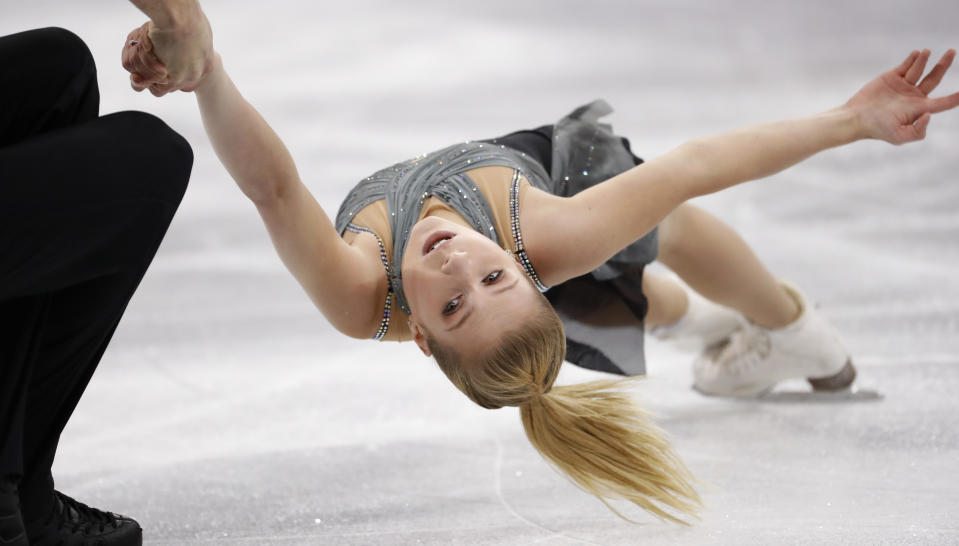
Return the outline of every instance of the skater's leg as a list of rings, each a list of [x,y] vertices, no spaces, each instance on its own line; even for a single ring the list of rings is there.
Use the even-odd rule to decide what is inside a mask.
[[[0,89],[0,97],[9,107],[0,116],[0,365],[0,516],[3,535],[16,534],[21,511],[31,539],[57,543],[76,531],[92,542],[109,535],[111,541],[138,542],[139,526],[129,519],[76,515],[87,510],[64,496],[54,497],[50,470],[59,436],[96,366],[125,307],[158,246],[184,192],[193,158],[186,142],[155,117],[130,111],[97,119],[98,97],[93,59],[78,37],[60,29],[43,29],[0,38],[0,74],[5,82],[17,83]],[[64,518],[74,522],[64,527],[58,522]]]
[[[75,34],[60,28],[43,28],[0,37],[0,81],[5,82],[0,88],[0,100],[4,106],[0,110],[0,148],[40,134],[92,120],[98,116],[99,98],[94,60],[87,47]]]
[[[21,478],[24,461],[23,452],[24,418],[31,368],[24,363],[33,361],[38,347],[39,327],[46,315],[49,304],[47,296],[35,296],[28,298],[20,298],[0,302],[0,369],[0,481],[15,483]]]
[[[0,110],[0,148],[27,140],[33,136],[93,120],[98,116],[99,97],[94,61],[86,45],[74,34],[59,28],[45,28],[0,37],[0,80],[6,83],[0,87],[0,100],[6,106]],[[31,369],[23,363],[32,360],[37,347],[38,326],[44,321],[50,298],[42,295],[0,301],[0,538],[18,545],[26,540],[23,531],[17,482],[21,475],[24,461],[23,452],[24,418]]]
[[[23,472],[20,485],[23,518],[28,522],[45,518],[52,508],[54,482],[50,471],[53,463],[60,435],[82,395],[104,352],[131,297],[148,265],[145,261],[141,267],[91,280],[40,297],[50,298],[45,319],[39,326],[41,334],[32,348],[31,379],[26,399],[23,439]],[[154,251],[158,241],[144,240],[144,255]]]
[[[8,107],[0,110],[0,300],[42,293],[114,271],[137,260],[119,249],[135,246],[119,244],[127,233],[123,223],[137,223],[138,209],[150,200],[169,201],[167,176],[171,168],[178,175],[189,172],[191,153],[186,142],[153,116],[134,112],[116,114],[97,120],[98,94],[93,57],[81,39],[65,29],[46,28],[0,37],[0,78],[11,85],[0,86],[0,99]],[[120,212],[116,204],[127,199],[132,205],[129,211]]]
[[[152,115],[136,112],[123,112],[106,116],[80,126],[44,134],[19,144],[0,149],[0,300],[49,292],[137,265],[142,261],[142,234],[139,225],[162,223],[177,207],[192,165],[192,153],[187,142]],[[50,161],[50,154],[56,154],[57,161]]]
[[[22,468],[5,469],[6,474],[23,472],[20,490],[25,518],[48,509],[52,492],[49,470],[60,434],[98,362],[126,306],[161,241],[184,192],[192,159],[188,145],[162,122],[146,114],[132,112],[106,116],[76,127],[48,133],[0,150],[0,224],[0,290],[4,343],[10,352],[20,355],[17,367],[21,370],[17,384],[29,380],[22,426]],[[42,161],[43,154],[57,149],[64,162]],[[5,417],[7,430],[17,430],[15,411]],[[30,315],[42,317],[34,322],[21,322],[21,317]],[[0,356],[5,361],[16,360],[10,353]]]
[[[751,396],[762,393],[780,381],[791,378],[809,378],[815,389],[835,390],[847,387],[855,379],[855,370],[836,330],[826,319],[812,308],[798,289],[774,278],[745,243],[733,230],[711,215],[689,204],[684,204],[668,217],[660,227],[660,260],[674,271],[697,292],[713,301],[740,311],[750,321],[731,333],[727,341],[710,346],[694,363],[695,386],[701,391],[714,394]]]
[[[642,291],[648,302],[648,308],[644,323],[645,327],[650,328],[672,324],[680,320],[688,307],[688,298],[686,292],[680,284],[666,275],[661,275],[645,271],[643,276]]]
[[[659,260],[676,273],[693,289],[712,301],[739,311],[754,324],[771,329],[786,326],[797,318],[799,310],[796,302],[759,260],[746,243],[733,229],[706,211],[687,203],[677,208],[659,226]]]
[[[680,348],[694,349],[706,347],[725,340],[744,325],[745,319],[741,313],[733,309],[713,302],[684,286],[682,282],[671,275],[651,275],[647,273],[643,279],[643,291],[649,303],[647,318],[645,322],[646,331],[657,339],[670,342]]]
[[[153,256],[182,197],[193,157],[186,142],[155,117],[131,111],[96,119],[96,85],[88,50],[71,33],[47,29],[0,39],[3,62],[17,55],[6,55],[12,44],[26,50],[46,51],[46,55],[22,66],[80,72],[35,85],[33,96],[43,98],[47,104],[29,102],[13,88],[4,89],[20,107],[17,112],[32,112],[35,123],[24,117],[6,116],[0,126],[4,147],[0,148],[0,362],[0,478],[20,483],[20,494],[27,519],[48,509],[53,491],[49,472],[59,435],[93,372],[128,301]],[[44,90],[56,88],[62,92],[44,96]]]

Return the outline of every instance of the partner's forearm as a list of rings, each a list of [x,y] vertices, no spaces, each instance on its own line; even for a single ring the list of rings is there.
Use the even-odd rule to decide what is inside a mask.
[[[298,177],[295,165],[286,147],[274,131],[259,114],[242,96],[223,68],[222,63],[218,58],[217,66],[196,91],[197,99],[205,129],[219,159],[247,197],[257,204],[265,204],[279,197]]]
[[[129,0],[152,20],[155,25],[162,28],[172,28],[182,24],[200,10],[198,0]]]
[[[852,142],[861,138],[861,129],[854,113],[845,108],[839,108],[817,115],[750,126],[717,135],[694,139],[666,155],[673,155],[672,161],[680,170],[680,182],[685,185],[690,198],[712,193],[739,183],[769,176],[797,163],[823,150]]]

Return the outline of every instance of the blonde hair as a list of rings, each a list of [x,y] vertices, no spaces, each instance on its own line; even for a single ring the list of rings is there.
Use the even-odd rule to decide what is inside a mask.
[[[568,386],[552,386],[566,354],[565,334],[562,323],[544,296],[538,294],[538,309],[520,328],[504,337],[499,346],[479,357],[464,358],[452,349],[427,337],[427,342],[439,366],[455,386],[481,407],[492,409],[518,405],[527,437],[540,454],[584,490],[596,496],[616,514],[630,521],[606,501],[624,498],[661,518],[684,524],[688,522],[670,513],[667,508],[696,519],[701,500],[691,484],[693,478],[660,429],[653,424],[649,414],[635,405],[625,387],[631,383],[630,379],[603,380]]]

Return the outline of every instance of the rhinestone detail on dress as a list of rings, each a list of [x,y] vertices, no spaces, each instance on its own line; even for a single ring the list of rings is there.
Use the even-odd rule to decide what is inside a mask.
[[[346,229],[354,233],[368,233],[374,236],[379,247],[381,261],[386,271],[387,278],[389,281],[390,273],[390,268],[385,247],[381,239],[375,232],[368,228],[351,223],[346,226]],[[372,340],[381,340],[387,332],[390,319],[393,291],[392,286],[388,281],[387,286],[388,290],[381,322],[379,327]]]
[[[380,170],[357,185],[346,198],[338,211],[335,224],[341,234],[358,211],[375,201],[385,199],[393,245],[389,262],[398,266],[390,268],[389,277],[393,293],[392,305],[407,314],[412,314],[404,293],[400,264],[409,240],[409,235],[427,198],[435,197],[461,215],[472,228],[502,246],[506,234],[498,234],[493,224],[494,216],[489,204],[481,192],[473,190],[476,186],[466,171],[476,168],[495,165],[518,168],[534,186],[544,190],[549,188],[549,175],[539,163],[525,155],[506,148],[492,146],[479,142],[463,142]]]
[[[511,183],[509,195],[510,225],[513,238],[517,249],[516,254],[525,270],[527,274],[541,292],[546,292],[549,288],[543,284],[539,278],[529,259],[523,244],[519,223],[519,193],[521,174],[519,169],[514,169],[513,177]]]

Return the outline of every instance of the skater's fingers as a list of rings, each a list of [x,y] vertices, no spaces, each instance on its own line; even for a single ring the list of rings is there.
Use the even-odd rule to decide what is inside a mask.
[[[930,56],[931,51],[927,49],[923,49],[919,56],[915,60],[904,76],[905,80],[910,84],[914,86],[924,71],[927,62]]]
[[[939,113],[959,106],[959,92],[953,93],[953,94],[928,100],[929,110],[930,113]]]
[[[935,66],[930,72],[918,85],[919,90],[928,96],[938,85],[952,63],[955,56],[955,50],[951,49],[946,52]]]
[[[912,65],[915,59],[919,54],[919,50],[913,50],[907,57],[899,66],[894,69],[895,73],[899,76],[904,77],[909,69]]]

